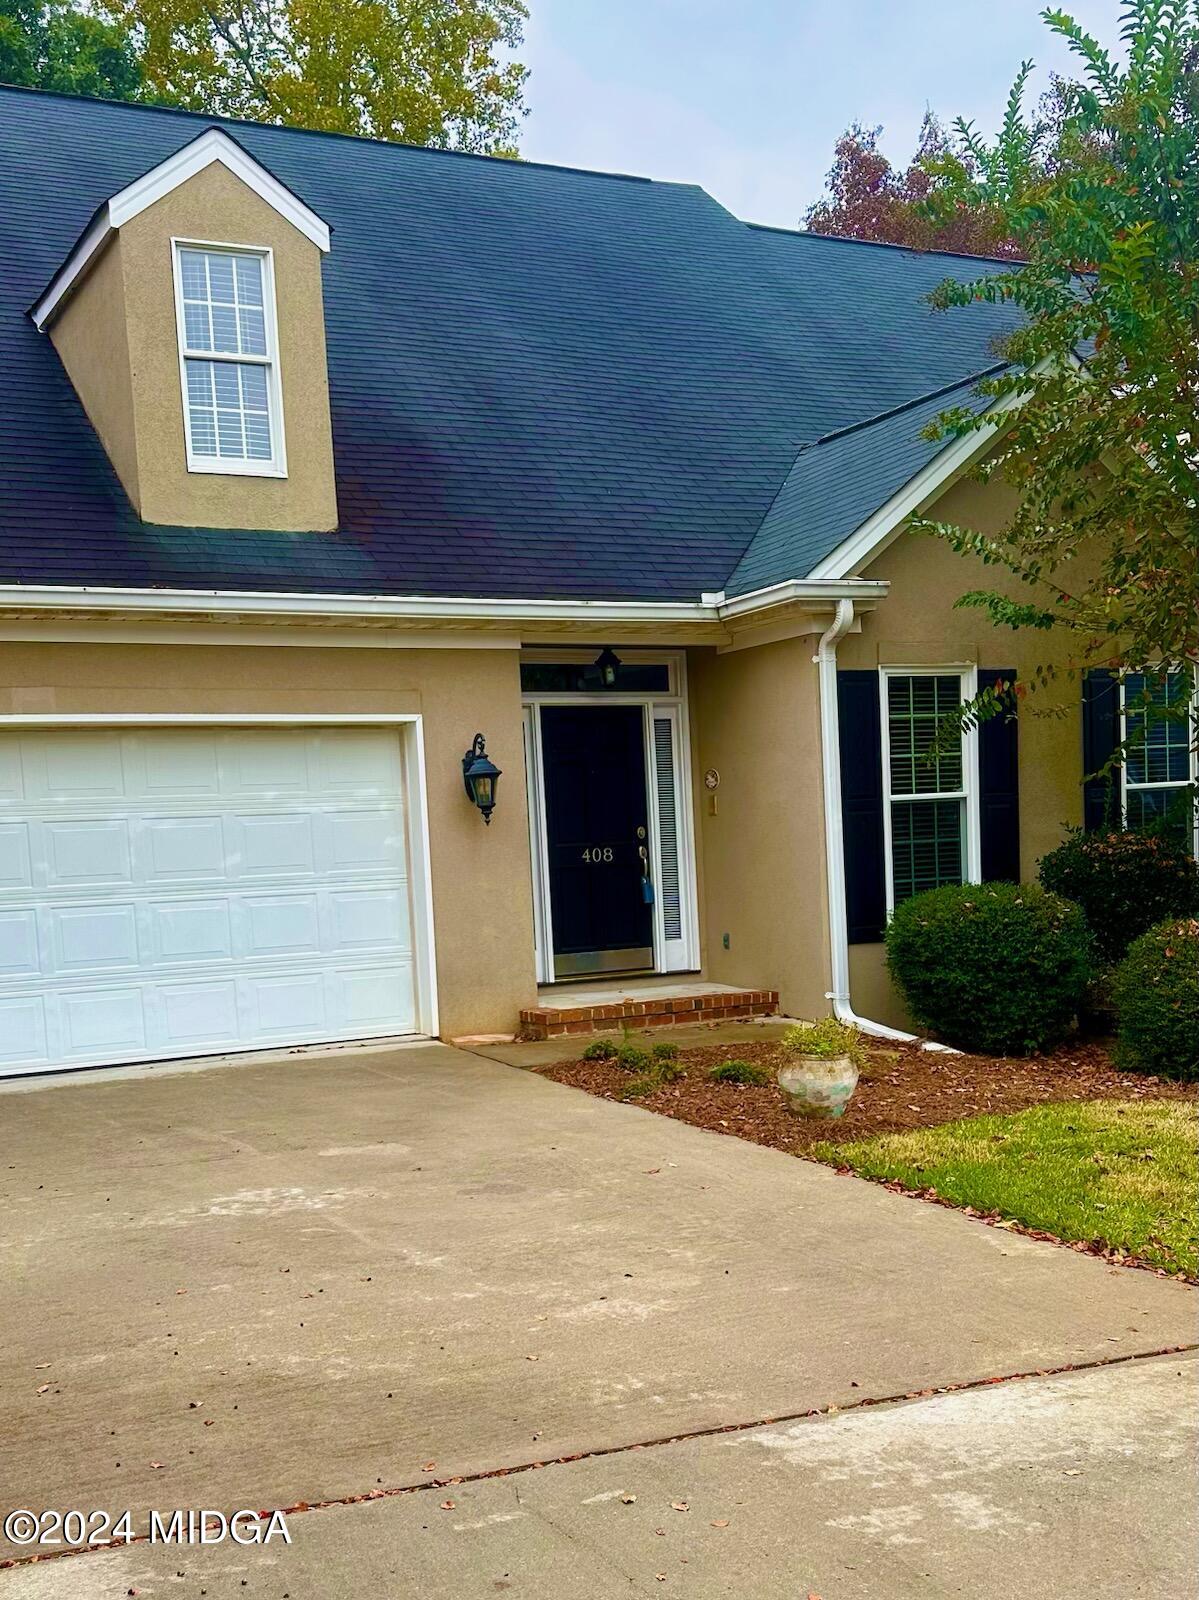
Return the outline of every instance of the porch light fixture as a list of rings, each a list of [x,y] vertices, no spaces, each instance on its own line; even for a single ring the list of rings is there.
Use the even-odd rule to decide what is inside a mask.
[[[610,646],[605,646],[596,660],[594,664],[600,675],[602,686],[607,689],[615,688],[617,682],[621,661]]]
[[[487,756],[484,736],[477,732],[470,748],[462,758],[464,785],[468,797],[481,813],[485,824],[489,825],[496,800],[496,790],[501,772]]]

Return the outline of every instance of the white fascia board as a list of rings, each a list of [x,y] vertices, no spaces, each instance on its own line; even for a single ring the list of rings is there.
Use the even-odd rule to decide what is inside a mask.
[[[107,200],[29,314],[41,332],[114,231],[213,163],[223,165],[325,254],[330,250],[331,239],[329,225],[220,128],[209,129],[147,173]]]
[[[319,619],[330,617],[389,620],[474,619],[522,621],[687,622],[720,620],[715,608],[690,602],[608,601],[372,596],[90,587],[0,585],[0,610],[54,610],[72,612],[119,612],[161,616],[181,613]]]
[[[166,617],[187,614],[217,618],[223,615],[291,620],[336,618],[385,622],[460,620],[523,622],[601,622],[618,627],[621,623],[715,623],[793,601],[828,605],[847,595],[866,602],[884,598],[890,585],[881,581],[818,582],[796,580],[719,604],[694,602],[612,601],[380,596],[33,585],[0,585],[0,611],[17,612],[101,613]]]
[[[989,419],[983,426],[953,441],[941,451],[891,498],[880,507],[829,555],[815,566],[809,576],[809,580],[845,581],[876,556],[899,534],[908,518],[919,513],[966,471],[996,436],[1004,424],[1006,414],[1021,403],[1018,396],[1009,396],[993,402],[981,415]]]
[[[801,579],[789,580],[720,602],[716,609],[721,620],[728,620],[794,602],[833,604],[842,599],[851,599],[865,602],[884,599],[889,591],[889,582],[882,580],[851,579]]]

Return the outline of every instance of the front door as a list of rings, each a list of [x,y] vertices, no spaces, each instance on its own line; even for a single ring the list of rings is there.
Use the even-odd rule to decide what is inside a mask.
[[[542,706],[541,733],[555,977],[653,970],[653,952],[644,717],[640,706],[605,705],[570,707]]]

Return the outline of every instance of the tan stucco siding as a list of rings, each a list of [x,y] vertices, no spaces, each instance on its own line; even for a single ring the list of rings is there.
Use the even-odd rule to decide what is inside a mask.
[[[690,656],[697,832],[702,869],[700,886],[705,972],[712,980],[778,990],[784,1011],[808,1017],[825,1014],[830,981],[825,888],[818,693],[811,638],[801,638],[735,652],[693,651]],[[714,815],[702,778],[709,767],[720,772]]]
[[[120,236],[113,236],[91,270],[82,289],[67,300],[49,333],[87,414],[133,506],[140,504],[135,414],[127,333],[123,262]]]
[[[423,716],[433,905],[442,1034],[514,1030],[520,1006],[533,1004],[536,990],[518,664],[515,650],[436,650],[148,645],[4,644],[0,646],[0,713],[36,714],[381,715],[418,712]],[[463,793],[460,756],[480,729],[504,774],[492,823],[486,827]]]

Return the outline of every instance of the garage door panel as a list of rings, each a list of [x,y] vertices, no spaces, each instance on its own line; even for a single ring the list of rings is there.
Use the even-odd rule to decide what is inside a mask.
[[[398,872],[404,866],[404,839],[398,810],[374,808],[370,809],[332,811],[317,819],[320,840],[322,870],[340,875],[347,873],[375,873],[380,870]]]
[[[333,974],[334,1001],[340,1021],[347,1037],[373,1032],[394,1013],[396,993],[413,994],[413,977],[411,963],[380,968],[358,968],[341,970]],[[399,1031],[415,1031],[416,1024],[414,1004],[409,1007]]]
[[[315,753],[319,762],[318,779],[321,788],[331,794],[355,793],[364,798],[377,798],[391,803],[402,793],[403,781],[400,747],[397,739],[386,751],[381,751],[377,737],[371,732],[349,729],[342,730],[322,729]]]
[[[406,951],[412,949],[407,888],[388,890],[353,890],[331,891],[328,896],[328,912],[330,927],[328,950],[338,952],[397,946]]]
[[[22,753],[26,799],[35,800],[52,797],[56,803],[67,804],[79,799],[117,799],[126,794],[125,767],[122,736],[115,732],[62,732],[31,737],[24,741]]]
[[[299,954],[319,954],[321,950],[320,924],[317,896],[313,894],[248,896],[242,901],[244,938],[240,943],[240,952],[248,957],[275,956],[287,952]]]
[[[140,986],[130,986],[60,991],[56,996],[63,1056],[72,1061],[81,1058],[94,1059],[99,1055],[127,1056],[131,1052],[144,1050],[147,1043],[143,994]]]
[[[214,899],[156,901],[146,908],[148,929],[147,952],[149,960],[156,964],[232,961],[235,955],[230,904],[226,898]]]
[[[39,995],[25,995],[20,997],[0,998],[0,1064],[9,1067],[41,1063],[48,1059],[48,1036],[45,999]]]
[[[134,839],[139,881],[162,884],[202,879],[223,884],[226,876],[226,852],[224,831],[221,817],[148,815],[142,818]]]
[[[30,826],[24,822],[0,823],[0,889],[26,889],[32,886]]]
[[[0,734],[0,1072],[409,1032],[417,1027],[415,967],[401,740],[383,729],[131,729]]]
[[[137,909],[133,903],[107,903],[81,906],[58,907],[50,909],[49,922],[55,971],[62,973],[82,974],[114,967],[136,967],[140,964],[137,931]]]
[[[222,748],[222,790],[232,797],[249,794],[266,798],[282,795],[305,796],[319,788],[319,774],[309,775],[309,758],[315,736],[299,737],[286,730],[255,730],[236,730],[227,735]]]
[[[236,1045],[241,1036],[236,979],[230,977],[222,980],[184,983],[163,983],[147,997],[147,1007],[153,1027],[152,1036],[160,1038],[169,1052],[190,1052]]]
[[[38,973],[41,962],[36,913],[32,908],[0,912],[0,979]]]
[[[312,814],[297,811],[258,814],[238,814],[227,819],[226,830],[228,868],[230,875],[240,879],[287,875],[314,876],[317,869]]]
[[[132,758],[126,761],[126,769],[134,778],[129,793],[140,793],[153,800],[173,797],[216,796],[221,792],[219,746],[220,732],[154,730],[126,736],[133,747]]]
[[[41,849],[37,853],[45,872],[41,879],[48,888],[73,887],[83,884],[131,883],[133,874],[129,823],[124,819],[88,818],[45,822],[41,828]]]

